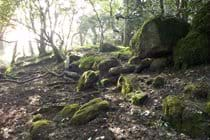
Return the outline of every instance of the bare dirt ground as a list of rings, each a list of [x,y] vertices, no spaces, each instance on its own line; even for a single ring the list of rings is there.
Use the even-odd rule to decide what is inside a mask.
[[[56,110],[67,104],[74,103],[82,104],[96,97],[101,97],[107,100],[111,103],[110,109],[105,113],[100,114],[97,118],[84,125],[76,126],[71,126],[68,120],[64,120],[62,123],[56,124],[56,127],[50,135],[50,139],[55,140],[68,140],[72,139],[79,140],[100,140],[104,139],[109,140],[115,139],[128,140],[140,139],[138,140],[160,140],[168,139],[179,140],[192,139],[185,135],[167,127],[167,124],[161,121],[162,111],[161,101],[165,96],[180,93],[186,83],[197,81],[204,81],[209,82],[210,78],[210,66],[204,66],[201,68],[196,68],[185,71],[173,72],[166,71],[160,74],[165,76],[168,81],[162,89],[155,89],[150,85],[146,85],[145,81],[158,75],[158,73],[150,73],[136,74],[139,78],[144,92],[149,94],[149,100],[142,106],[135,106],[128,102],[123,100],[119,93],[114,86],[109,88],[99,89],[99,91],[90,91],[77,93],[75,90],[76,84],[55,76],[48,74],[43,77],[22,84],[18,84],[13,82],[0,82],[0,140],[24,140],[28,138],[30,127],[30,121],[34,113],[43,109],[44,108],[51,108],[51,110],[42,114],[48,119],[52,119],[56,114]],[[35,65],[19,69],[16,71],[17,75],[16,76],[23,80],[42,75],[47,71],[43,69],[43,65]],[[56,65],[52,62],[44,65],[49,67],[53,67]]]

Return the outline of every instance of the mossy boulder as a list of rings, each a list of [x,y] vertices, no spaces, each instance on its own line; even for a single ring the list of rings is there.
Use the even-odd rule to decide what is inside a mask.
[[[155,77],[155,78],[153,82],[153,87],[158,88],[162,88],[164,86],[165,82],[166,82],[164,77],[162,76],[159,76]]]
[[[119,50],[119,48],[109,43],[103,43],[100,47],[100,52],[111,52]]]
[[[134,72],[136,68],[135,65],[126,64],[126,65],[115,67],[114,67],[109,70],[109,74],[113,76],[119,76],[121,74],[126,74],[133,73]]]
[[[191,84],[187,84],[184,88],[184,94],[185,92],[186,96],[190,96],[191,98],[200,99],[207,99],[209,97],[210,89],[210,88],[207,83],[189,83]]]
[[[80,107],[80,108],[73,116],[71,120],[71,123],[75,125],[79,125],[84,124],[92,120],[96,117],[102,112],[100,111],[103,111],[109,108],[109,102],[105,100],[103,100],[100,98],[96,98],[91,100],[87,103],[86,103]]]
[[[174,56],[173,54],[175,66],[177,68],[186,68],[197,65],[206,64],[210,62],[210,46],[209,48],[210,42],[209,43],[210,33],[210,14],[209,16],[210,10],[210,2],[207,2],[197,13],[194,17],[193,20],[192,24],[192,28],[191,30],[185,38],[181,39],[177,45],[174,49]]]
[[[150,67],[150,66],[153,61],[153,59],[149,58],[144,58],[146,59],[142,59],[140,63],[137,67],[135,71],[137,73],[139,73],[146,69]]]
[[[133,56],[128,60],[128,64],[132,64],[137,65],[141,64],[141,62],[142,58],[139,56]]]
[[[31,140],[48,140],[49,138],[49,134],[52,130],[53,127],[52,126],[53,122],[48,120],[42,119],[44,120],[40,120],[33,122],[30,130],[30,136]]]
[[[149,69],[152,71],[155,71],[160,72],[165,69],[165,68],[169,66],[170,62],[170,60],[168,58],[164,57],[160,58],[153,59],[153,60],[151,64]]]
[[[99,80],[99,72],[90,70],[85,72],[84,72],[80,78],[77,85],[77,91],[83,91],[89,89],[96,88],[98,80]]]
[[[143,105],[146,100],[148,99],[148,95],[142,92],[143,91],[137,91],[139,92],[131,93],[131,96],[130,100],[132,104],[137,105]]]
[[[109,58],[104,60],[99,63],[98,67],[100,74],[100,76],[104,77],[107,76],[108,72],[110,68],[115,67],[121,65],[120,63],[116,58],[112,57],[113,58]]]
[[[207,35],[196,31],[191,31],[185,38],[181,39],[177,45],[174,49],[174,53],[173,57],[174,61],[174,64],[177,69],[183,68],[187,68],[193,66],[202,64],[206,64],[210,62],[210,55],[209,39]]]
[[[33,115],[32,120],[32,122],[35,122],[39,120],[42,120],[43,118],[42,114],[35,114],[37,115]]]
[[[125,75],[121,75],[118,79],[117,83],[117,87],[118,87],[122,94],[122,95],[126,97],[130,92],[133,92],[141,90],[140,88],[139,77],[137,75],[133,74],[129,74]]]
[[[178,19],[174,17],[167,17],[159,16],[152,19],[151,19],[144,24],[141,29],[139,29],[133,37],[131,41],[131,47],[136,55],[143,57],[141,58],[152,57],[160,57],[167,55],[172,54],[173,48],[176,44],[178,40],[185,36],[188,32],[189,31],[189,27],[188,23],[185,22]]]
[[[80,107],[79,104],[69,104],[71,105],[66,105],[58,114],[62,116],[63,117],[65,117],[72,118],[72,117],[76,111],[78,111]]]
[[[210,130],[209,119],[200,105],[196,103],[179,96],[175,96],[169,95],[163,101],[163,109],[164,119],[169,122],[170,126],[171,126],[177,130],[178,132],[182,132],[187,134],[191,136],[191,137],[202,138],[207,136],[208,138],[210,135]]]
[[[100,56],[85,56],[83,57],[78,61],[77,60],[76,65],[78,63],[79,64],[79,68],[80,68],[85,71],[90,70],[96,70],[98,66],[98,65],[101,61],[102,60],[104,59]]]

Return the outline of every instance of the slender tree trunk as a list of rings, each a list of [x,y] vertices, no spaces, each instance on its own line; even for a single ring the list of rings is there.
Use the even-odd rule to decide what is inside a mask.
[[[33,55],[35,54],[33,48],[32,43],[33,42],[29,41],[29,45],[31,56],[35,56]]]
[[[126,46],[128,46],[130,41],[131,35],[130,36],[131,28],[130,26],[132,25],[129,25],[129,19],[127,18],[129,14],[129,0],[124,0],[125,13],[125,17],[126,17],[124,20],[124,33],[123,37],[124,37],[123,41],[123,45]]]
[[[164,3],[163,0],[158,1],[160,2],[161,15],[164,15],[165,13],[164,7]]]
[[[17,42],[15,42],[15,46],[14,46],[12,58],[11,64],[12,66],[15,62],[16,57],[17,53]]]

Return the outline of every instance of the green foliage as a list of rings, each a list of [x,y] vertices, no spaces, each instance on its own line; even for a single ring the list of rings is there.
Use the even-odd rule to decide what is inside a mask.
[[[15,6],[17,3],[17,1],[15,0],[0,0],[0,26],[2,31],[2,27],[6,26],[8,23],[11,17],[15,10]]]
[[[109,106],[109,102],[101,99],[102,98],[96,98],[89,101],[89,102],[81,106],[79,110],[75,113],[71,120],[71,123],[75,125],[77,125],[84,124],[93,119],[98,115],[99,115],[101,111],[107,109]]]
[[[66,117],[71,118],[78,109],[79,111],[79,106],[80,108],[79,104],[69,104],[71,105],[66,105],[59,113],[59,115],[63,116],[61,117]]]
[[[204,34],[200,34],[200,33],[195,31],[191,31],[184,39],[180,40],[174,50],[174,59],[175,67],[178,68],[186,68],[192,66],[201,64],[205,64],[209,62],[210,58],[209,54],[210,52],[210,50],[208,36]]]
[[[206,2],[208,3],[204,5],[197,13],[194,17],[192,23],[192,28],[195,29],[201,33],[205,33],[210,34],[210,13],[209,15],[210,9],[210,2]]]

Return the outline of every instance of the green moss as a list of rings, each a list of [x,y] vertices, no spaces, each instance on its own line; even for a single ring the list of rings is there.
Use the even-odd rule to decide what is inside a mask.
[[[84,70],[94,70],[98,67],[97,66],[103,58],[100,56],[85,56],[81,58],[77,63],[79,63],[79,67]]]
[[[38,134],[39,136],[39,134],[42,130],[43,129],[49,126],[49,125],[53,122],[48,120],[42,119],[44,120],[40,120],[32,123],[31,131],[30,131],[32,139],[34,138],[32,137],[36,137]]]
[[[207,99],[209,94],[210,89],[209,88],[208,84],[206,83],[194,83],[196,84],[191,83],[189,84],[187,84],[184,88],[184,93],[188,96],[193,97],[191,98],[202,99]]]
[[[125,97],[126,95],[127,94],[131,92],[132,92],[133,89],[131,81],[127,78],[125,76],[121,75],[118,80],[117,85],[117,86],[121,91],[121,92]]]
[[[191,31],[184,39],[180,40],[174,50],[174,56],[173,54],[175,66],[177,68],[187,68],[191,66],[197,65],[204,64],[208,63],[210,59],[210,54],[209,56],[210,50],[208,36],[204,34],[200,34],[200,33],[195,31]]]
[[[101,111],[107,109],[109,107],[109,103],[107,101],[103,100],[100,98],[96,98],[92,100],[85,104],[81,106],[79,110],[75,113],[71,120],[71,123],[77,125],[84,124],[95,118]]]
[[[145,94],[141,91],[137,91],[139,92],[136,92],[131,96],[130,100],[132,104],[137,105],[142,105],[144,102],[148,97],[149,96]]]
[[[108,86],[110,83],[110,79],[106,78],[105,78],[101,80],[100,83],[101,86],[104,87]]]
[[[206,105],[205,109],[208,114],[210,114],[210,102],[207,102]]]
[[[142,33],[142,29],[145,27],[143,26],[147,24],[147,22],[142,26],[143,27],[137,30],[137,31],[131,39],[130,44],[130,45],[133,50],[136,50],[134,49],[138,46],[140,46],[140,41],[139,41]]]
[[[40,114],[35,114],[37,115],[33,115],[32,121],[35,122],[39,120],[42,120],[43,118],[44,117]]]
[[[154,80],[153,82],[153,86],[156,88],[160,88],[164,86],[165,82],[165,78],[161,76],[157,76]]]
[[[119,50],[114,52],[111,52],[111,54],[117,57],[124,56],[132,56],[132,52],[130,48],[131,47],[119,47]]]
[[[99,72],[97,72],[89,70],[89,71],[84,72],[83,74],[80,78],[77,85],[77,91],[79,91],[86,90],[86,89],[95,87],[97,83],[98,79]]]
[[[163,101],[163,113],[166,118],[172,125],[173,126],[179,129],[181,129],[182,114],[184,109],[183,101],[180,97],[176,96],[167,96]]]
[[[67,117],[71,118],[77,110],[79,110],[80,107],[79,104],[71,104],[66,106],[59,112],[59,116],[60,115],[63,117]]]

